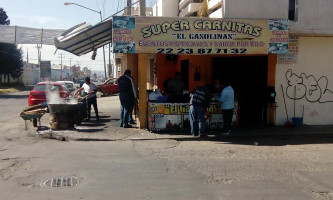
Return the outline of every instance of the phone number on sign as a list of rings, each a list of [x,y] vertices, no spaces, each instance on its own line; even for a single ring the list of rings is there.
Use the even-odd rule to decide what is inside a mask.
[[[200,48],[196,49],[188,48],[180,48],[176,49],[170,48],[158,48],[157,50],[158,52],[156,53],[169,54],[245,54],[247,53],[247,49],[245,48],[233,48],[229,49],[225,48]]]

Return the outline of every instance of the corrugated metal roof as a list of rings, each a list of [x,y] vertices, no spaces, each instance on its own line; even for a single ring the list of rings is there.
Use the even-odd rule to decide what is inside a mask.
[[[111,18],[92,26],[90,24],[84,23],[77,25],[66,31],[59,37],[55,38],[54,41],[56,48],[69,52],[75,55],[80,56],[90,52],[112,42],[112,20]]]

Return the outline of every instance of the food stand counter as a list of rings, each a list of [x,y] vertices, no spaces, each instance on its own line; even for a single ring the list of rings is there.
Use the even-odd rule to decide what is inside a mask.
[[[154,132],[163,131],[185,131],[190,130],[190,126],[189,111],[190,106],[189,103],[158,103],[148,102],[148,124],[149,130]],[[219,103],[213,101],[207,109],[207,113],[205,117],[206,121],[206,127],[211,130],[218,129],[222,129],[223,125],[223,120],[221,107]],[[235,102],[235,106],[233,118],[232,123],[233,127],[235,125],[238,118],[238,104],[239,103]]]

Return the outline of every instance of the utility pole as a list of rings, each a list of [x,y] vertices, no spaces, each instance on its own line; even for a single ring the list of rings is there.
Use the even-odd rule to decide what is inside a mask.
[[[65,56],[64,57],[63,53],[59,53],[61,61],[61,68],[60,77],[60,81],[62,81],[62,68],[63,70],[62,60]]]
[[[27,61],[27,65],[29,62],[29,58],[28,51],[28,47],[27,50],[27,55],[26,59]]]
[[[109,52],[108,50],[109,56],[109,66],[108,70],[109,69],[108,73],[109,75],[109,79],[111,75],[112,77],[111,71],[112,73],[111,59],[111,45],[109,42]]]
[[[73,58],[69,58],[70,62],[69,70],[70,72],[73,77],[72,78],[74,77],[74,70],[72,70],[72,66],[71,62]]]
[[[72,67],[71,62],[73,58],[69,58],[70,62],[70,69]]]
[[[40,72],[40,81],[42,81],[41,73],[40,62],[41,59],[39,58],[41,58],[40,53],[40,48],[41,48],[37,43],[37,48],[36,46],[38,53],[38,65]]]
[[[132,1],[131,0],[127,0],[127,16],[131,16],[132,14],[131,15]]]
[[[140,16],[146,16],[146,1],[144,0],[140,0]]]

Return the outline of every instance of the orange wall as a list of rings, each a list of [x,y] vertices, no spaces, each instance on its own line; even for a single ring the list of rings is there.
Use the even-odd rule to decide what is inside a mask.
[[[180,66],[181,60],[186,60],[188,59],[190,63],[189,72],[189,88],[191,92],[195,87],[196,87],[200,85],[206,85],[211,83],[211,61],[212,56],[207,56],[209,55],[203,56],[199,55],[197,56],[183,55],[179,55],[177,60],[172,61],[166,60],[166,55],[162,54],[158,54],[157,57],[157,70],[158,68],[157,77],[158,77],[157,82],[159,88],[164,89],[163,86],[164,81],[168,79],[169,78],[173,78],[176,72],[180,72]],[[198,67],[200,66],[201,77],[200,81],[194,81],[194,74],[197,67]]]
[[[156,54],[157,68],[157,84],[159,89],[164,90],[163,85],[164,81],[168,79],[174,77],[175,72],[180,72],[180,66],[181,60],[185,60],[189,59],[190,64],[189,71],[189,88],[191,92],[195,87],[201,85],[208,85],[212,83],[212,58],[217,57],[229,57],[244,56],[242,55],[194,55],[196,56],[190,55],[179,55],[177,60],[172,61],[166,60],[166,54]],[[268,86],[275,86],[275,74],[277,55],[268,55]],[[198,66],[200,66],[201,72],[201,81],[194,81],[194,75],[195,71]],[[250,55],[243,55],[246,56],[252,56]]]

